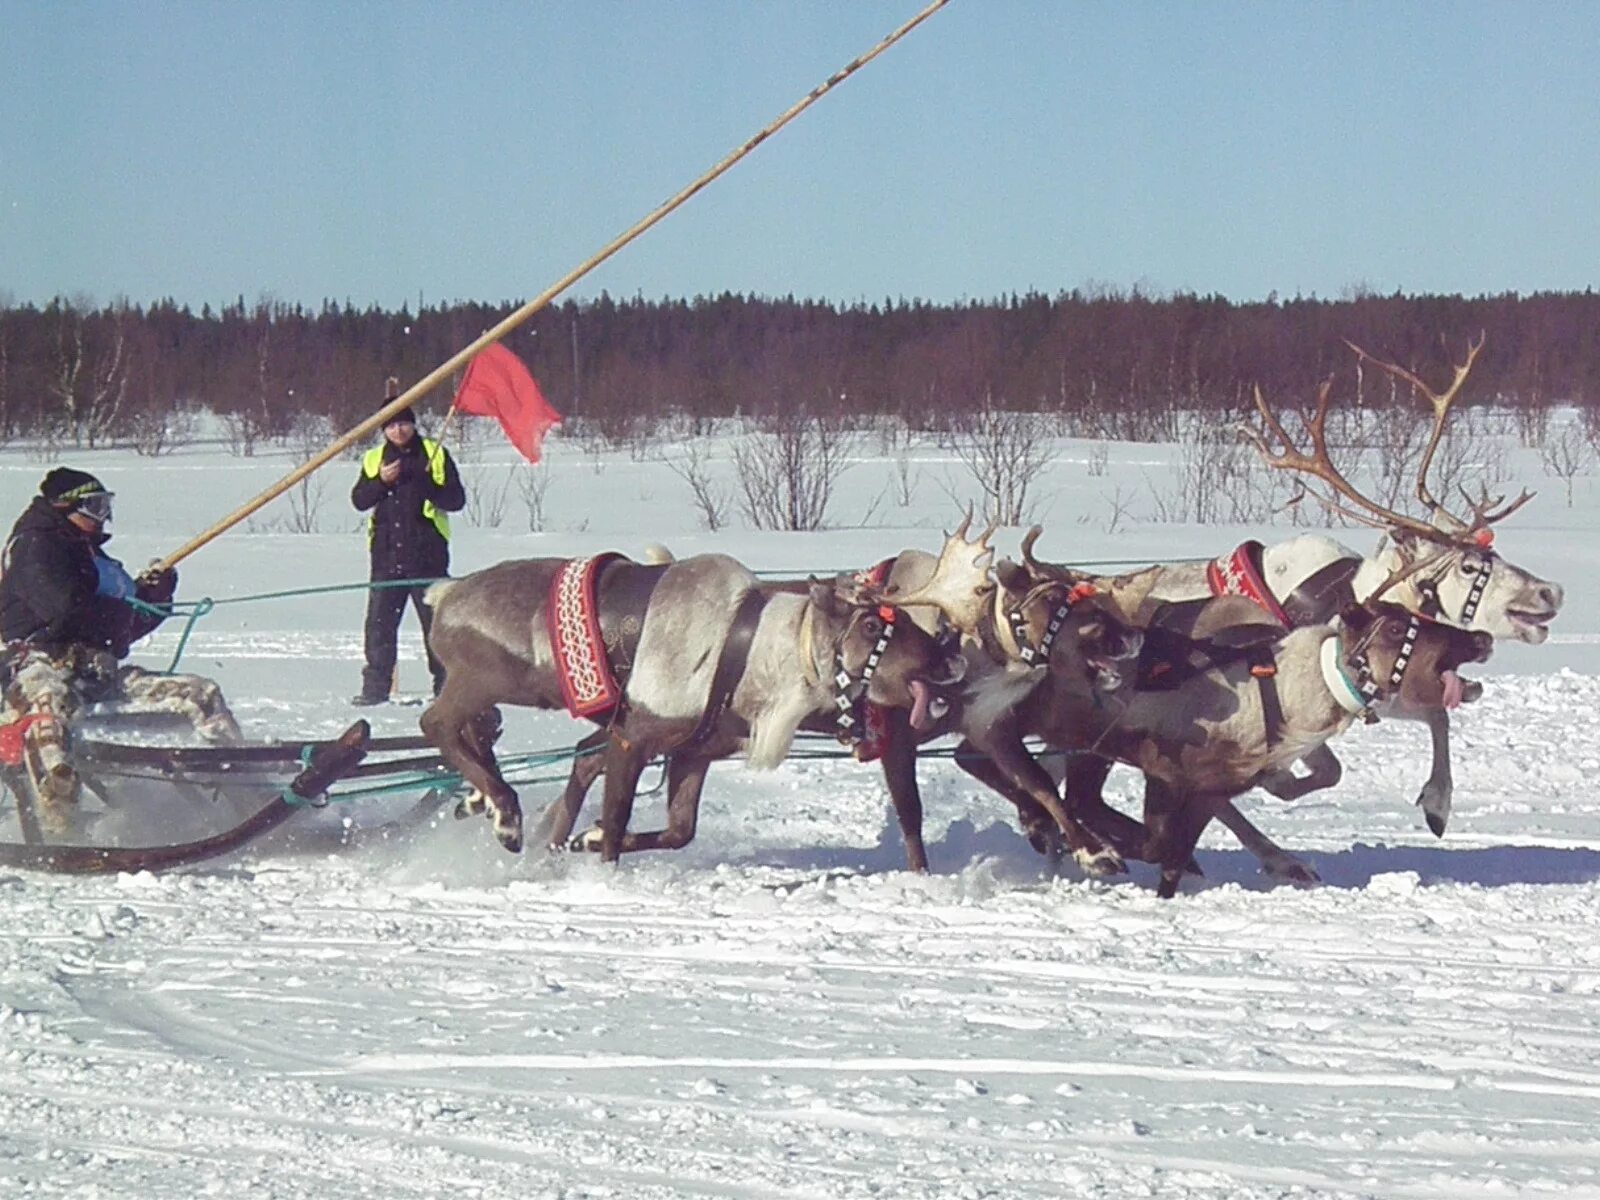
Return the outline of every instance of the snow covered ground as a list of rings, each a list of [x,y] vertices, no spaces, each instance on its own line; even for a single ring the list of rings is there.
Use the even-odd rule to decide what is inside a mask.
[[[1317,890],[1270,889],[1226,833],[1209,833],[1198,859],[1206,874],[1174,902],[1156,901],[1147,867],[1109,885],[1046,872],[995,799],[939,759],[923,767],[932,876],[909,875],[873,768],[809,758],[759,776],[730,763],[713,771],[697,843],[607,870],[582,857],[504,854],[484,823],[429,819],[404,795],[309,810],[242,855],[171,875],[74,879],[0,871],[0,1196],[177,1199],[218,1193],[256,1197],[953,1197],[1600,1196],[1600,806],[1590,782],[1600,768],[1597,488],[1581,477],[1571,507],[1555,483],[1501,532],[1506,554],[1568,587],[1567,607],[1545,647],[1504,647],[1485,668],[1485,699],[1456,720],[1456,808],[1447,837],[1435,841],[1410,803],[1425,772],[1425,731],[1401,724],[1359,729],[1338,745],[1348,770],[1340,789],[1289,807],[1256,795],[1244,804],[1270,835],[1312,860],[1328,883]],[[831,533],[697,532],[685,485],[663,465],[552,444],[545,533],[458,523],[458,572],[514,555],[717,546],[762,569],[863,566],[908,544],[933,547],[965,484],[948,453],[912,449],[913,503],[895,501],[896,462],[868,447],[842,481]],[[328,734],[348,724],[359,672],[361,595],[353,593],[221,605],[196,626],[183,665],[219,678],[253,736]],[[1072,561],[1212,555],[1265,528],[1195,528],[1111,520],[1113,488],[1132,494],[1171,470],[1173,447],[1115,445],[1101,474],[1086,443],[1064,443],[1039,494],[1045,554]],[[168,551],[288,469],[287,457],[242,460],[202,446],[153,461],[114,451],[65,455],[118,491],[117,548],[132,565]],[[180,597],[224,599],[361,578],[364,545],[344,498],[355,467],[328,467],[316,534],[268,527],[287,500],[185,562]],[[35,452],[0,452],[0,514],[19,512],[47,466]],[[562,715],[516,713],[502,748],[559,747],[580,729]],[[164,668],[179,643],[170,625],[139,648],[138,661]],[[419,645],[406,625],[403,687],[423,687]],[[379,711],[378,733],[414,730],[415,707]],[[492,451],[468,473],[496,487],[510,460]],[[1514,460],[1524,482],[1540,487],[1537,456]],[[548,783],[523,793],[530,810],[554,794]]]

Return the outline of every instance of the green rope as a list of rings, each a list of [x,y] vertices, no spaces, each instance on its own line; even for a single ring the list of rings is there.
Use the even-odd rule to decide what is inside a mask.
[[[172,661],[162,674],[169,676],[175,674],[197,621],[220,605],[358,590],[372,591],[394,588],[410,588],[435,583],[438,577],[324,585],[217,599],[207,596],[197,601],[171,601],[164,604],[154,604],[135,597],[126,598],[125,602],[137,612],[164,620],[177,616],[186,617]]]

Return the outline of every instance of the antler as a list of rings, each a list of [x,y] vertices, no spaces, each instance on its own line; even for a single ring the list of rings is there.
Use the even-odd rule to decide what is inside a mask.
[[[1325,428],[1332,385],[1331,377],[1319,385],[1315,413],[1304,422],[1311,441],[1311,454],[1299,449],[1266,403],[1259,386],[1254,387],[1254,398],[1269,435],[1283,447],[1282,453],[1274,453],[1262,432],[1248,426],[1243,431],[1270,467],[1299,473],[1319,480],[1356,507],[1351,509],[1315,492],[1307,491],[1326,507],[1362,524],[1381,529],[1401,528],[1433,541],[1443,540],[1444,535],[1430,524],[1383,506],[1360,492],[1334,465],[1327,449]]]
[[[1486,485],[1480,485],[1480,499],[1475,502],[1463,487],[1459,489],[1472,517],[1466,532],[1469,536],[1476,537],[1530,501],[1537,494],[1524,488],[1515,500],[1506,504],[1504,495],[1490,497]],[[1497,511],[1492,511],[1501,505],[1505,505]]]
[[[1034,525],[1025,533],[1021,543],[1021,553],[1024,564],[1035,579],[1042,578],[1052,578],[1077,582],[1077,577],[1057,565],[1039,560],[1033,555],[1033,548],[1043,531],[1042,526]]]
[[[1454,368],[1454,379],[1446,391],[1441,394],[1432,390],[1412,372],[1394,363],[1375,358],[1353,343],[1345,341],[1359,358],[1372,364],[1390,375],[1403,381],[1428,398],[1433,409],[1434,419],[1429,438],[1419,464],[1416,487],[1417,500],[1432,513],[1450,515],[1432,495],[1427,486],[1426,476],[1443,434],[1445,420],[1484,344],[1485,336],[1481,331],[1475,341],[1469,338],[1466,360]]]
[[[882,593],[882,600],[903,607],[922,605],[938,608],[952,625],[964,632],[975,630],[982,616],[984,596],[993,586],[988,576],[994,552],[988,541],[998,527],[998,521],[992,521],[974,541],[966,537],[972,521],[971,509],[954,532],[947,536],[932,573],[921,585],[906,591],[889,588]]]

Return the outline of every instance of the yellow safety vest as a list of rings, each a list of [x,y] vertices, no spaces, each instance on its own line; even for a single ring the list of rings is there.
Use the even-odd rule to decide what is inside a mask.
[[[431,439],[422,438],[423,451],[429,462],[429,472],[435,485],[442,486],[446,479],[445,455],[441,447]],[[443,538],[449,541],[450,527],[447,515],[435,507],[431,501],[424,500],[422,507],[422,516],[431,522]],[[364,476],[368,478],[378,478],[384,448],[381,444],[363,454],[362,467]],[[376,518],[375,509],[368,526],[369,544],[374,536]]]

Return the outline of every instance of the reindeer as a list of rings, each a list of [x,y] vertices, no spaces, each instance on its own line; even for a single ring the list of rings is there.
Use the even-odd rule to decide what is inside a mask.
[[[1054,780],[1033,762],[1016,731],[1011,712],[1042,679],[1052,643],[1070,640],[1083,667],[1078,683],[1083,690],[1114,691],[1139,651],[1138,637],[1101,605],[1069,602],[1067,587],[1030,585],[1017,595],[998,588],[990,575],[992,524],[974,540],[967,540],[972,518],[970,511],[936,556],[910,549],[866,572],[837,581],[836,587],[862,604],[892,602],[931,635],[961,637],[965,664],[960,694],[948,716],[922,728],[904,708],[881,710],[882,727],[869,740],[863,735],[868,714],[840,705],[849,722],[840,738],[855,745],[858,756],[879,756],[906,847],[908,869],[925,873],[929,866],[922,834],[922,805],[915,772],[916,745],[958,727],[989,753],[1010,782],[1028,796],[1036,817],[1027,832],[1043,852],[1058,852],[1063,842],[1087,873],[1112,874],[1123,869],[1119,856],[1068,815],[1056,792]],[[577,758],[564,794],[546,817],[550,845],[566,845],[588,789],[609,763],[596,756]],[[625,836],[622,848],[675,848],[693,836],[693,813],[670,808],[668,830]],[[600,833],[596,829],[571,842],[573,849],[599,849]],[[801,725],[814,731],[840,732],[838,719],[830,724],[814,717]],[[804,586],[797,581],[762,585],[776,595]],[[596,734],[579,748],[598,746]]]
[[[1126,762],[1146,773],[1146,842],[1140,855],[1161,865],[1160,896],[1173,896],[1201,832],[1211,819],[1232,808],[1231,800],[1344,731],[1357,718],[1384,706],[1416,710],[1455,706],[1472,688],[1455,673],[1461,663],[1486,660],[1494,644],[1490,635],[1425,621],[1394,604],[1350,605],[1332,621],[1294,630],[1208,666],[1180,666],[1181,677],[1168,689],[1125,688],[1087,704],[1070,682],[1079,668],[1066,645],[1051,665],[1050,680],[1062,676],[1070,686],[1045,685],[1031,695],[1022,712],[1023,731],[1043,738],[1049,747]],[[1015,788],[978,747],[965,744],[957,750],[957,763],[1015,803],[1026,826],[1033,799]],[[1216,616],[1214,625],[1227,629],[1230,619]],[[1242,603],[1225,597],[1212,605]]]
[[[1365,600],[1392,579],[1391,600],[1424,617],[1530,644],[1542,643],[1563,599],[1563,589],[1506,561],[1492,547],[1494,526],[1533,498],[1526,490],[1512,503],[1484,494],[1478,502],[1463,494],[1471,514],[1464,519],[1449,512],[1431,493],[1426,479],[1449,413],[1483,344],[1482,338],[1472,341],[1447,390],[1437,393],[1406,369],[1374,358],[1352,343],[1355,354],[1404,381],[1429,399],[1434,421],[1418,467],[1415,494],[1432,519],[1423,521],[1381,505],[1360,493],[1333,464],[1324,433],[1332,380],[1320,384],[1314,414],[1304,422],[1311,441],[1310,453],[1298,449],[1257,388],[1253,396],[1266,428],[1245,430],[1270,466],[1319,480],[1341,501],[1306,490],[1329,509],[1388,534],[1376,553],[1366,559],[1329,537],[1310,533],[1261,549],[1260,577],[1278,614],[1293,626],[1323,621],[1352,600]],[[1139,625],[1150,621],[1162,602],[1197,601],[1213,594],[1210,563],[1168,564],[1094,582],[1110,595],[1125,618]],[[1448,713],[1437,708],[1421,712],[1390,711],[1384,715],[1426,721],[1432,734],[1433,766],[1418,799],[1432,833],[1443,836],[1452,803]],[[1315,883],[1315,871],[1271,842],[1230,804],[1217,814],[1276,878]],[[1296,777],[1288,768],[1262,781],[1263,788],[1288,800],[1337,783],[1343,772],[1336,756],[1325,747],[1307,756],[1308,774]],[[1083,575],[1040,562],[1031,555],[1037,529],[1024,538],[1023,559],[1036,574],[1076,581]],[[1081,764],[1074,773],[1077,788],[1095,794],[1104,777],[1105,765]]]
[[[598,576],[599,624],[610,646],[631,627],[638,637],[629,662],[612,661],[624,693],[605,730],[606,807],[601,822],[601,856],[609,863],[625,849],[651,848],[623,837],[639,772],[650,757],[668,752],[669,809],[693,836],[693,820],[708,764],[743,742],[752,768],[771,768],[785,757],[801,722],[835,711],[836,687],[893,710],[907,709],[912,728],[928,726],[947,705],[943,691],[960,680],[961,660],[891,607],[842,601],[830,585],[814,584],[803,594],[767,594],[749,570],[724,555],[703,555],[667,565],[644,565],[620,558],[605,565]],[[564,705],[546,618],[551,584],[563,559],[507,561],[469,576],[432,585],[425,598],[434,611],[430,645],[447,671],[445,687],[420,719],[424,734],[473,789],[461,811],[490,810],[497,838],[512,853],[522,850],[522,816],[516,793],[498,772],[486,730],[499,703],[556,709]]]

